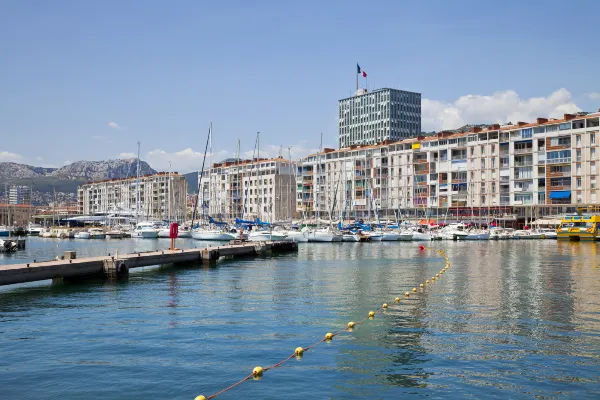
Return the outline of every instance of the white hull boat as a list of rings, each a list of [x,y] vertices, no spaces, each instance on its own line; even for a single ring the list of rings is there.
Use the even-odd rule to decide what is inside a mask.
[[[412,241],[413,239],[413,235],[412,233],[400,232],[398,240],[401,241]]]
[[[11,240],[7,239],[0,239],[0,252],[13,252],[17,250],[18,249],[18,245],[16,241]]]
[[[473,233],[467,234],[464,238],[464,240],[489,240],[490,236],[490,235],[489,231],[488,233],[479,232],[481,233]]]
[[[183,230],[178,232],[178,238],[192,238],[192,232],[188,230]]]
[[[168,228],[163,228],[159,230],[158,231],[157,236],[160,238],[170,238],[170,229]]]
[[[343,234],[342,237],[342,241],[345,242],[359,242],[361,238],[360,239],[360,235],[356,234]]]
[[[307,230],[309,231],[305,231],[309,242],[333,242],[334,240],[334,234],[332,233],[328,230]]]
[[[308,242],[308,239],[304,233],[299,231],[287,231],[286,234],[285,240],[288,241],[292,241],[302,243]]]
[[[90,233],[86,231],[79,231],[81,232],[77,232],[74,237],[76,239],[90,239],[91,237]]]
[[[432,234],[430,233],[414,232],[412,235],[412,240],[415,241],[431,241],[433,238]]]
[[[382,236],[382,241],[398,241],[400,237],[400,234],[392,232],[384,232]]]
[[[191,235],[193,239],[197,240],[212,241],[227,241],[237,239],[236,235],[232,233],[227,232],[218,230],[199,230],[195,231],[192,231]]]
[[[248,241],[281,241],[286,239],[287,237],[285,233],[276,231],[272,232],[266,231],[258,231],[256,232],[251,232],[248,236]]]
[[[111,239],[121,239],[123,238],[123,234],[121,231],[117,230],[112,230],[114,231],[110,231],[106,232],[106,236]]]
[[[533,232],[533,231],[522,230],[520,231],[515,231],[513,238],[515,239],[522,240],[526,240],[541,239],[541,235],[542,234]]]

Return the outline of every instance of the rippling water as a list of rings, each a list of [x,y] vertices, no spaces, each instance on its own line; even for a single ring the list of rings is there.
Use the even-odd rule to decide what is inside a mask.
[[[274,364],[293,352],[296,347],[310,345],[325,335],[365,316],[371,310],[430,278],[444,266],[442,258],[418,251],[416,243],[370,243],[301,244],[298,254],[261,259],[223,260],[212,266],[163,267],[134,271],[128,281],[116,283],[54,284],[47,282],[0,288],[0,399],[192,399],[199,394],[209,395],[249,374],[254,366]],[[350,333],[341,335],[255,381],[248,381],[217,399],[259,398],[263,399],[348,398],[394,399],[409,395],[413,397],[477,398],[560,397],[594,398],[600,396],[600,273],[596,243],[558,243],[554,241],[505,241],[499,242],[438,242],[431,246],[445,248],[453,267],[423,293],[405,300]],[[0,264],[52,258],[66,249],[76,249],[79,256],[168,247],[168,240],[68,241],[31,238],[26,253],[0,256]],[[181,247],[199,247],[205,244],[188,240]]]

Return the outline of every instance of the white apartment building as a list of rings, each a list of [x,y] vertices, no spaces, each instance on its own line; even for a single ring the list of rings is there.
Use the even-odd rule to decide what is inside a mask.
[[[207,214],[216,219],[234,220],[236,218],[242,218],[247,220],[259,218],[263,221],[284,221],[292,218],[296,210],[295,178],[296,164],[282,158],[269,159],[229,161],[221,163],[215,163],[199,177],[201,190],[198,211],[199,215]]]
[[[509,126],[491,125],[484,129],[475,127],[467,133],[440,132],[436,135],[365,146],[354,145],[340,150],[326,149],[320,154],[307,156],[298,164],[296,209],[306,217],[313,217],[318,210],[323,217],[332,214],[336,220],[343,212],[346,218],[375,216],[375,212],[386,219],[420,210],[422,215],[442,214],[470,215],[514,213],[531,217],[573,211],[575,207],[596,204],[600,199],[597,186],[599,179],[599,113],[565,114],[563,119],[538,118],[535,123],[520,122]]]
[[[173,218],[184,219],[187,211],[186,206],[187,184],[185,177],[176,173],[162,172],[152,175],[141,176],[139,180],[139,205],[136,204],[138,196],[137,178],[115,179],[88,183],[78,187],[78,201],[80,212],[87,215],[101,213],[108,213],[118,208],[124,210],[134,212],[139,209],[140,217],[166,219],[169,215]]]

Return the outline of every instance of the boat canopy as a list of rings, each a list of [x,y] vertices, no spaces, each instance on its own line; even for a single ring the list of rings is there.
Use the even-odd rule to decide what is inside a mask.
[[[571,191],[551,191],[549,197],[551,199],[569,199],[571,196]]]

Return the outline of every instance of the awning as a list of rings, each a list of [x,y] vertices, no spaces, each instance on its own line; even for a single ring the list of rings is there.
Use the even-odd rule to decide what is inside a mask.
[[[551,199],[569,199],[571,196],[571,191],[551,191],[549,197]]]

